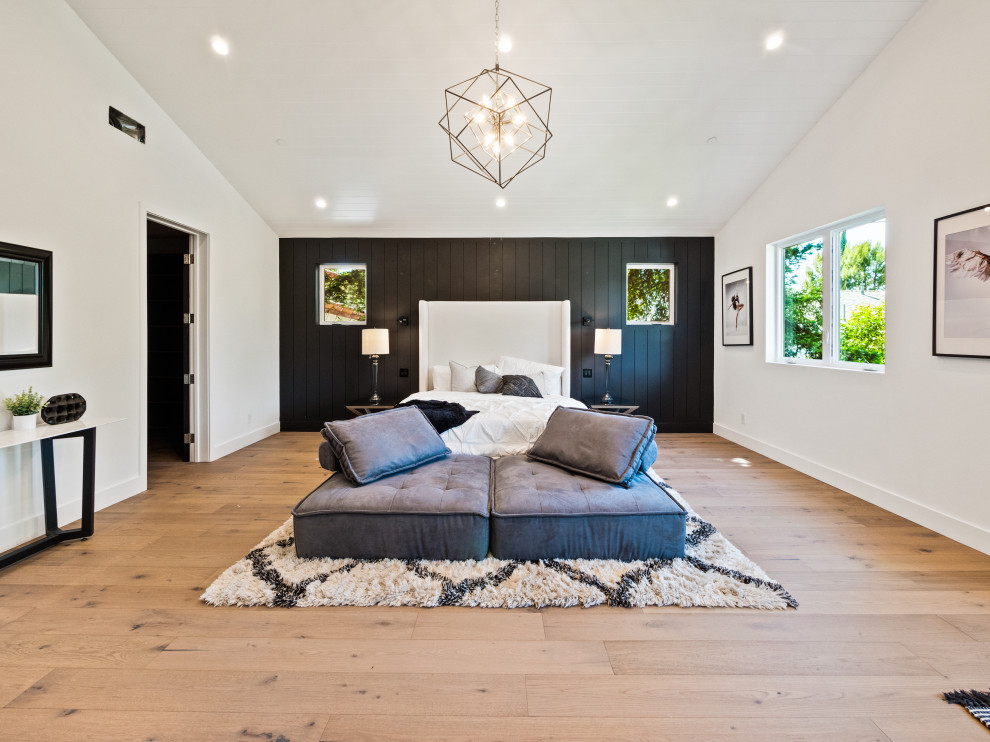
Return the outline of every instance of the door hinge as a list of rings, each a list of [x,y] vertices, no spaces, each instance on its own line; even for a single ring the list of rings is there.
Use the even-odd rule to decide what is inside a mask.
[[[190,385],[195,383],[194,378],[194,374],[183,374],[183,384]]]
[[[195,443],[195,434],[191,433],[186,433],[188,434],[184,434],[183,440],[184,444],[191,444]]]
[[[183,324],[194,324],[194,314],[190,313],[184,313],[183,316]]]
[[[183,254],[183,265],[194,265],[194,254]]]

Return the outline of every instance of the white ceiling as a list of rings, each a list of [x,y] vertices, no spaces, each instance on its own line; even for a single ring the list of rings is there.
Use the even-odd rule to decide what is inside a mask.
[[[924,0],[501,0],[501,31],[513,39],[514,49],[501,57],[503,66],[554,88],[546,159],[502,189],[450,161],[447,140],[438,123],[444,111],[444,89],[493,65],[493,2],[478,0],[66,0],[73,9],[280,236],[653,236],[714,234],[889,41]],[[222,58],[209,48],[213,33],[227,37],[232,53]],[[776,53],[764,50],[765,37],[778,29],[786,36]],[[313,205],[319,195],[329,203],[323,212]],[[680,198],[675,209],[665,206],[670,195]],[[498,196],[507,199],[504,210],[494,207]]]

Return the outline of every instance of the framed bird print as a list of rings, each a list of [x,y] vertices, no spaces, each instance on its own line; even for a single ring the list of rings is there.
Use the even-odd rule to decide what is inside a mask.
[[[954,356],[990,358],[990,204],[935,219],[934,261],[933,354],[937,356]]]
[[[722,342],[723,346],[736,345],[753,345],[752,306],[752,266],[722,276]]]

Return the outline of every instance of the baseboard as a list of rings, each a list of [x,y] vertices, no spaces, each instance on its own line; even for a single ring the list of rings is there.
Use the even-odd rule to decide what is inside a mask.
[[[322,421],[305,419],[283,419],[281,422],[281,432],[319,432],[323,427],[326,422]]]
[[[211,447],[209,461],[214,461],[239,450],[243,448],[280,432],[280,423],[277,422],[267,425],[219,445]]]
[[[5,551],[45,534],[43,511],[11,524],[0,527],[0,551]],[[134,477],[96,492],[95,501],[96,512],[128,498],[142,491],[138,478]],[[80,518],[81,510],[81,496],[65,502],[58,502],[58,525],[64,526]],[[100,520],[97,515],[97,530]],[[41,507],[40,498],[37,505]]]
[[[734,442],[857,497],[910,520],[965,545],[990,555],[990,532],[905,497],[855,478],[834,469],[728,427],[715,423],[712,428],[715,434]]]

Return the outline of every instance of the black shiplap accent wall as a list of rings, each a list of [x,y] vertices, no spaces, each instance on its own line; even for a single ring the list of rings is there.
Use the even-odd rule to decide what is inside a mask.
[[[280,244],[280,373],[282,430],[318,430],[325,421],[350,417],[344,405],[371,396],[371,361],[360,354],[360,327],[317,325],[316,272],[318,264],[335,261],[368,263],[368,326],[390,329],[390,355],[380,358],[379,391],[385,400],[396,401],[418,389],[418,300],[571,300],[572,315],[571,396],[589,403],[604,393],[604,359],[593,354],[594,328],[623,328],[623,353],[613,360],[609,388],[615,399],[640,404],[638,413],[653,416],[661,432],[711,432],[713,417],[713,238],[668,238],[522,239],[281,239]],[[677,264],[676,326],[625,326],[624,321],[624,266],[630,262],[671,262]],[[582,316],[594,317],[594,325],[582,327]],[[583,367],[595,370],[592,379],[582,378]],[[403,315],[411,320],[405,328],[396,322]],[[399,378],[399,368],[409,368],[408,378]]]

